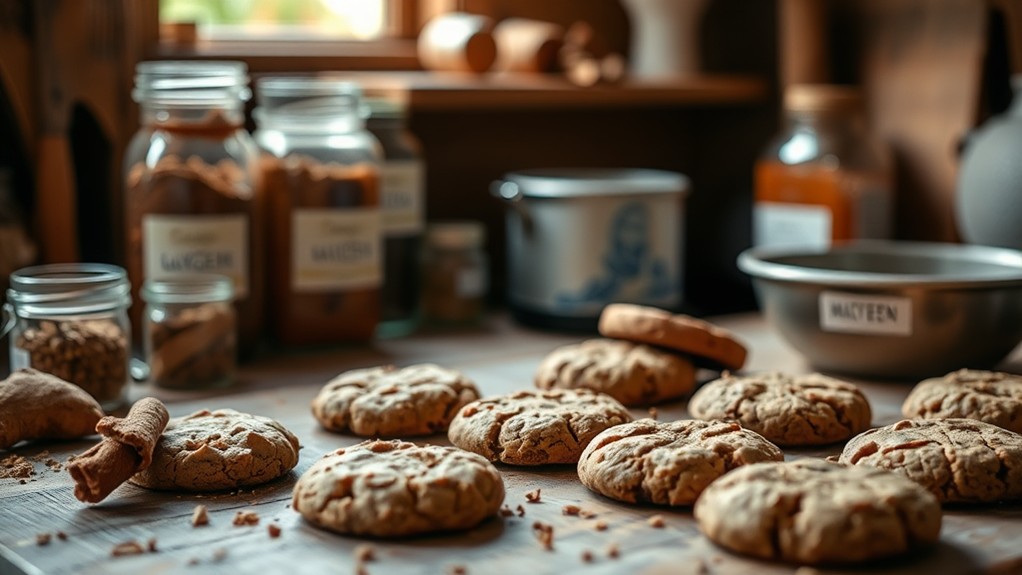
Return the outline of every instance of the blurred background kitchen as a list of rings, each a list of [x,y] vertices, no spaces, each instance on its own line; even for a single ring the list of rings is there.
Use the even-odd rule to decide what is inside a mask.
[[[127,151],[140,126],[138,63],[160,61],[232,61],[244,63],[238,91],[242,125],[265,151],[281,139],[261,137],[252,109],[268,105],[259,82],[269,77],[313,74],[356,83],[364,100],[354,108],[386,149],[386,130],[398,131],[405,150],[383,159],[417,162],[421,196],[399,237],[417,240],[403,245],[381,238],[385,258],[415,258],[411,275],[383,268],[355,288],[383,293],[384,304],[406,298],[412,325],[383,336],[415,330],[424,312],[438,320],[476,319],[481,309],[502,310],[508,305],[510,256],[522,270],[556,253],[551,269],[570,268],[577,258],[604,261],[605,231],[588,229],[586,209],[602,200],[600,186],[619,186],[624,193],[668,192],[675,202],[643,208],[670,217],[663,224],[637,218],[640,234],[656,229],[670,237],[666,263],[648,273],[665,275],[668,306],[701,316],[753,309],[755,303],[748,279],[734,265],[740,250],[786,231],[811,243],[873,236],[955,242],[963,236],[958,172],[970,132],[1011,104],[1010,73],[1021,65],[1019,2],[969,0],[203,0],[0,0],[0,279],[26,264],[99,261],[128,267],[137,294],[143,272],[132,263],[131,163],[155,169],[147,151]],[[333,313],[351,329],[311,343],[371,338],[386,310],[350,301],[337,308],[327,299],[289,317],[273,317],[295,283],[274,287],[274,278],[293,269],[275,264],[274,247],[295,236],[275,235],[272,222],[288,209],[255,192],[251,253],[246,294],[265,292],[258,310],[241,311],[240,323],[265,315],[242,335],[273,334],[302,345],[307,317]],[[557,201],[580,218],[549,244],[523,242]],[[807,193],[783,167],[810,157],[826,172]],[[659,170],[651,173],[539,172],[539,183],[513,174],[543,168],[630,168]],[[1019,197],[974,201],[1018,221]],[[600,297],[601,280],[579,277],[571,297]],[[541,325],[559,312],[555,309],[515,310],[518,318]],[[380,199],[368,193],[336,204],[350,209],[379,207]],[[817,157],[800,138],[790,146],[797,121],[809,122]],[[875,198],[847,180],[868,172]],[[783,207],[785,203],[816,206],[809,220]],[[875,144],[876,160],[848,158]],[[349,326],[361,314],[369,314],[367,327]],[[555,249],[573,236],[573,242],[573,253]],[[803,87],[807,84],[837,85],[851,90]],[[855,129],[833,128],[842,122],[860,122]],[[552,276],[540,273],[526,290]]]

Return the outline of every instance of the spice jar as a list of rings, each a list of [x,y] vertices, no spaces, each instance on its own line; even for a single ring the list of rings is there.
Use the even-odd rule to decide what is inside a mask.
[[[261,80],[257,86],[259,105],[254,114],[258,128],[253,136],[265,153],[262,159],[263,180],[269,209],[271,321],[276,340],[288,345],[318,344],[345,341],[366,341],[372,337],[379,318],[379,290],[382,279],[382,248],[378,165],[381,151],[375,138],[364,128],[360,90],[356,84],[328,78],[300,77],[272,77]]]
[[[382,145],[383,161],[380,170],[380,179],[382,230],[384,238],[384,264],[381,294],[381,322],[375,334],[382,337],[395,337],[411,333],[417,324],[420,293],[420,256],[423,231],[425,227],[425,173],[420,144],[405,127],[406,106],[398,100],[384,97],[367,98],[370,111],[366,126]]]
[[[485,235],[483,226],[477,222],[449,222],[433,224],[427,230],[422,260],[423,276],[422,310],[425,318],[435,323],[448,324],[464,324],[479,321],[485,309],[485,301],[488,285],[488,260],[482,249]]]
[[[891,237],[893,203],[890,161],[884,149],[873,140],[866,127],[864,108],[860,92],[852,87],[829,85],[792,85],[784,94],[785,129],[769,146],[757,163],[755,171],[754,242],[757,246],[792,246],[823,249],[835,242],[859,239],[882,239]]]
[[[30,367],[56,376],[79,386],[92,395],[107,412],[124,404],[129,377],[130,344],[131,332],[127,311],[130,304],[130,289],[125,270],[113,265],[83,263],[79,264],[55,264],[24,268],[11,274],[5,310],[13,322],[9,336],[9,346],[12,370]]]
[[[145,303],[145,349],[152,382],[162,387],[173,388],[210,388],[226,386],[233,382],[236,369],[236,316],[232,303],[233,291],[230,277],[215,275],[199,275],[164,280],[147,280],[140,293]]]
[[[126,195],[127,269],[137,292],[145,279],[170,279],[204,272],[230,276],[234,287],[239,343],[244,352],[252,352],[261,333],[263,318],[263,258],[261,201],[258,197],[258,149],[244,128],[244,102],[250,97],[245,64],[238,62],[163,62],[141,62],[136,69],[134,97],[141,107],[141,126],[126,150]],[[132,309],[134,325],[138,328],[142,312],[140,304]]]

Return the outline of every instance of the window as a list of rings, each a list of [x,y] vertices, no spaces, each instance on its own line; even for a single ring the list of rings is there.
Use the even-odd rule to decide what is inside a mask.
[[[394,17],[393,2],[386,0],[160,0],[160,22],[195,22],[200,39],[218,41],[277,40],[281,41],[330,40],[369,40],[383,38],[392,28],[387,17]]]

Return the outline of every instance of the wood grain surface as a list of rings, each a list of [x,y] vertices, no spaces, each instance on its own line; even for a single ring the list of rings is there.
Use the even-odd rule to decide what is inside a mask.
[[[336,535],[307,525],[289,506],[291,489],[298,476],[325,452],[360,440],[319,430],[307,406],[321,384],[341,370],[389,362],[400,364],[433,361],[462,370],[476,381],[485,396],[530,387],[532,374],[542,356],[555,346],[579,339],[523,330],[501,319],[479,332],[422,335],[365,348],[266,359],[244,370],[242,384],[226,392],[184,393],[138,387],[132,397],[156,395],[168,402],[173,416],[204,408],[229,407],[279,419],[303,440],[299,466],[286,477],[256,489],[211,495],[152,492],[125,484],[100,505],[86,506],[74,499],[69,475],[36,462],[32,481],[0,480],[0,573],[357,573],[353,550],[367,540]],[[591,493],[578,482],[573,466],[526,469],[500,466],[507,489],[506,503],[513,509],[521,504],[525,517],[493,518],[467,533],[389,541],[371,540],[377,559],[364,565],[367,574],[445,574],[462,565],[468,573],[576,573],[589,575],[619,573],[788,574],[799,566],[771,564],[739,557],[716,547],[700,535],[689,510],[624,505]],[[819,569],[808,573],[953,574],[1022,572],[1022,505],[1006,505],[946,509],[940,544],[911,557],[852,568]],[[750,369],[809,370],[802,360],[774,336],[757,315],[722,318],[717,322],[738,332],[751,347]],[[874,407],[874,425],[886,425],[899,419],[899,406],[912,384],[862,383]],[[32,444],[14,450],[27,458],[45,451],[60,462],[94,443],[90,440],[66,443]],[[144,547],[154,538],[157,551],[112,558],[111,551],[116,544],[135,539]],[[554,526],[554,549],[543,551],[532,532],[532,523],[537,520]],[[658,405],[660,420],[686,417],[684,401]],[[259,525],[235,527],[231,521],[238,510],[252,510],[260,515]],[[196,504],[208,506],[210,525],[192,528],[190,518]],[[564,504],[575,504],[597,515],[586,519],[561,514]],[[837,453],[839,446],[818,450],[787,450],[789,458]],[[655,513],[665,517],[666,526],[657,530],[646,522]],[[525,493],[541,488],[541,502],[526,503]],[[36,544],[39,532],[55,535],[45,547]],[[274,522],[282,529],[279,538],[270,538],[267,525]],[[426,442],[446,444],[444,436],[425,438]],[[617,558],[607,557],[612,544],[621,550]],[[598,519],[609,524],[605,532],[594,529]],[[590,563],[581,559],[586,550],[594,556]],[[67,534],[66,541],[55,537],[58,530]]]

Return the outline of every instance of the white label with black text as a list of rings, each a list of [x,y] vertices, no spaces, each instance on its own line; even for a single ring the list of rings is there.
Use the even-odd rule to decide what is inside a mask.
[[[149,215],[143,218],[143,256],[146,278],[157,279],[170,279],[176,276],[196,274],[218,274],[230,277],[234,284],[235,298],[242,299],[246,298],[249,289],[248,282],[248,218],[243,214],[227,215],[191,215],[187,216]]]
[[[380,209],[371,208],[317,209],[294,209],[292,216],[292,288],[297,291],[316,292],[356,288],[370,288],[379,286],[382,280],[382,250]]]
[[[909,298],[890,296],[880,296],[824,291],[819,296],[820,327],[823,331],[872,335],[883,335],[912,336],[912,304]]]
[[[424,187],[424,172],[422,162],[417,160],[399,160],[385,162],[380,172],[383,232],[388,237],[417,234],[422,232],[425,224],[423,191]]]
[[[754,245],[758,247],[780,247],[825,248],[830,245],[832,233],[832,214],[825,206],[760,201],[755,203],[753,210],[753,219]]]

